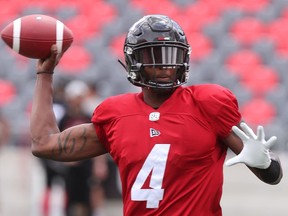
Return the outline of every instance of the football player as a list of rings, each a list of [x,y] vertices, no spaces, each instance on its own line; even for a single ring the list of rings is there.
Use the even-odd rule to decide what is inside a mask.
[[[242,121],[236,98],[230,90],[215,84],[207,84],[188,86],[182,86],[187,82],[189,71],[189,62],[191,50],[184,32],[178,24],[167,16],[159,15],[147,15],[138,21],[129,29],[124,46],[125,63],[122,63],[127,71],[129,81],[134,85],[141,87],[141,93],[129,93],[110,97],[100,104],[95,110],[90,123],[78,125],[59,132],[52,108],[52,79],[54,69],[61,57],[54,45],[51,49],[51,56],[47,59],[39,60],[37,64],[37,76],[31,121],[32,152],[36,156],[61,161],[72,161],[90,158],[107,153],[111,155],[118,166],[121,178],[124,208],[123,215],[163,215],[218,216],[222,215],[220,201],[222,193],[223,175],[223,167],[228,147],[237,155],[226,162],[229,166],[238,163],[243,163],[248,166],[259,179],[269,184],[278,184],[282,177],[282,168],[278,157],[270,151],[270,147],[276,142],[276,137],[272,137],[266,142],[263,126],[259,126],[256,134]]]

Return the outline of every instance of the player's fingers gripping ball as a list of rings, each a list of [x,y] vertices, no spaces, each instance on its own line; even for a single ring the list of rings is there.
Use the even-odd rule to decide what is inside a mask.
[[[39,59],[37,63],[36,70],[37,72],[35,73],[40,74],[44,73],[48,74],[52,74],[54,73],[54,69],[60,60],[63,54],[63,52],[59,53],[58,52],[57,46],[54,44],[53,46],[52,44],[50,51],[51,49],[51,55],[46,59]]]
[[[32,15],[28,15],[17,19],[7,25],[1,32],[1,37],[6,44],[12,49],[19,54],[26,57],[36,59],[45,59],[49,57],[51,53],[51,45],[56,44],[57,49],[58,53],[62,53],[66,51],[71,45],[73,41],[73,34],[71,30],[60,21],[52,17],[44,15],[38,14],[34,14]]]

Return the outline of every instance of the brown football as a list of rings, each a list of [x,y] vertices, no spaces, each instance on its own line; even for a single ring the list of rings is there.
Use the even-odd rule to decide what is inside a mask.
[[[8,24],[1,32],[1,37],[6,44],[12,49],[19,54],[29,58],[38,59],[44,59],[50,56],[50,49],[53,44],[56,44],[59,52],[65,52],[71,45],[73,41],[73,34],[71,30],[60,21],[52,17],[46,15],[36,14],[21,17]]]

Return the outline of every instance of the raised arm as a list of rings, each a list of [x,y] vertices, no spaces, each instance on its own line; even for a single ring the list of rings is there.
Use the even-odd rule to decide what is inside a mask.
[[[53,71],[62,55],[57,54],[57,47],[52,45],[50,58],[43,60],[38,60],[37,67],[37,76],[33,101],[30,127],[32,143],[32,152],[35,156],[60,161],[72,161],[89,158],[106,153],[106,152],[103,146],[99,141],[92,123],[75,126],[67,129],[60,133],[53,110]]]
[[[277,139],[276,137],[272,137],[266,142],[265,137],[264,130],[262,126],[258,126],[257,136],[253,131],[247,124],[241,123],[238,127],[234,126],[233,131],[223,142],[237,155],[226,162],[226,165],[230,166],[238,163],[242,163],[246,164],[249,169],[261,180],[266,183],[271,184],[277,184],[281,181],[283,174],[280,160],[277,155],[270,151],[270,147],[275,143]],[[242,130],[238,129],[242,127]]]

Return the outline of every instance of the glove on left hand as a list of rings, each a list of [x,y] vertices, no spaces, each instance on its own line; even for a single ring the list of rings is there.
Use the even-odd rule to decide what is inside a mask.
[[[257,126],[257,137],[251,128],[246,124],[242,122],[240,125],[243,131],[237,127],[233,125],[232,129],[239,137],[242,141],[244,146],[240,154],[226,161],[225,165],[230,166],[234,165],[238,163],[243,163],[251,167],[263,169],[267,169],[271,163],[271,158],[269,152],[271,147],[276,143],[277,137],[273,135],[267,142],[265,139],[265,135],[263,126]]]

